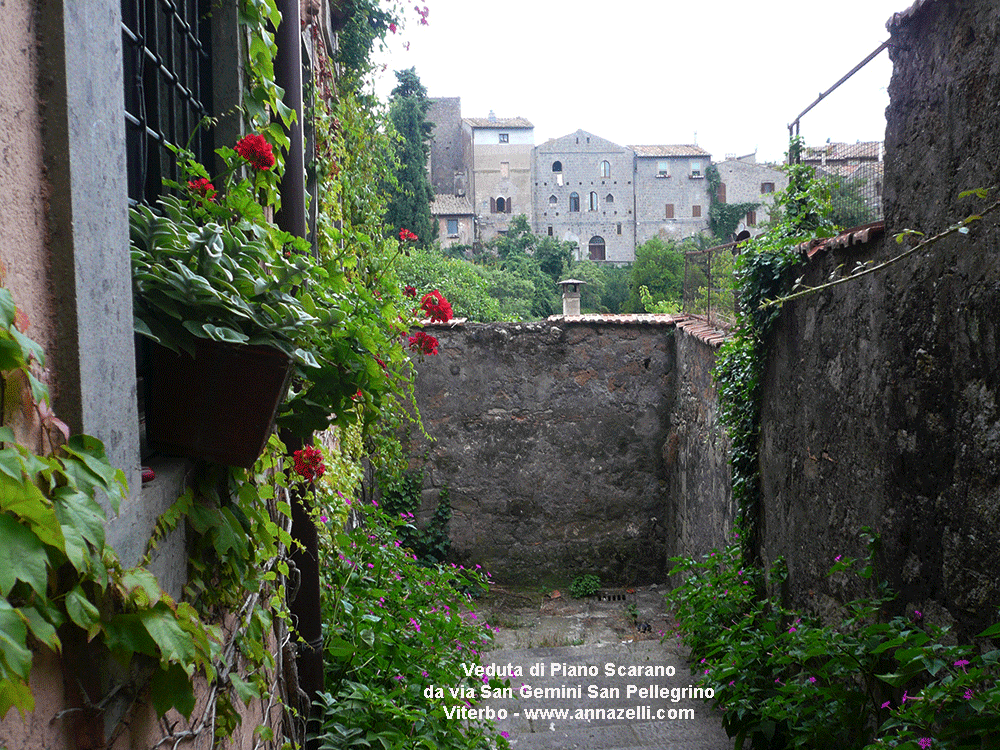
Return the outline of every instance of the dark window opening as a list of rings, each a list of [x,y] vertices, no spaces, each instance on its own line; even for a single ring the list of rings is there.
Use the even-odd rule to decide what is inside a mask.
[[[556,173],[557,172],[562,172],[562,166],[561,161],[555,161],[552,165],[552,172]]]
[[[578,193],[574,192],[570,194],[569,201],[569,212],[580,212],[580,198]]]
[[[762,194],[772,193],[775,192],[775,184],[772,182],[762,182],[760,191]]]
[[[606,259],[606,247],[605,240],[599,236],[593,236],[589,242],[589,259],[595,261],[602,261]]]
[[[130,202],[154,203],[163,192],[163,179],[178,181],[180,176],[174,155],[167,144],[183,147],[191,137],[190,147],[196,158],[212,171],[214,146],[209,128],[196,128],[202,119],[212,113],[211,79],[211,12],[209,0],[187,0],[176,4],[153,0],[122,0],[122,27],[128,194]]]

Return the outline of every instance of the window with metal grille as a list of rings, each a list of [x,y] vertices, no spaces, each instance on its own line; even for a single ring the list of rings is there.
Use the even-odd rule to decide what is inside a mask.
[[[122,0],[122,24],[128,189],[129,201],[152,203],[163,193],[163,179],[179,180],[176,159],[167,144],[184,147],[188,143],[196,158],[211,169],[213,146],[210,130],[206,128],[195,129],[201,119],[212,112],[211,59],[211,0]]]

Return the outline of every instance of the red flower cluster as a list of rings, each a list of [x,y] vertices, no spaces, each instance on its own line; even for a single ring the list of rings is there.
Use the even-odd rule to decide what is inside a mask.
[[[400,241],[417,241],[418,239],[417,235],[411,231],[405,228],[401,228],[399,234]]]
[[[187,184],[190,191],[202,199],[214,202],[217,192],[212,183],[206,178],[200,178],[195,180],[189,180]]]
[[[312,446],[307,446],[302,449],[298,450],[293,453],[294,461],[294,468],[296,472],[305,479],[310,482],[324,474],[326,468],[323,462],[323,456],[320,450]]]
[[[403,289],[404,296],[411,298],[416,298],[417,294],[417,291],[415,287],[411,285],[406,285]]]
[[[408,338],[409,347],[412,351],[419,352],[425,355],[437,355],[439,341],[433,336],[429,335],[422,331],[419,331]]]
[[[436,289],[422,297],[421,307],[430,320],[437,322],[447,322],[453,317],[453,313],[451,305],[441,293]]]
[[[268,170],[276,164],[271,144],[260,134],[252,133],[239,140],[235,147],[235,152],[248,161],[256,168],[260,170]]]

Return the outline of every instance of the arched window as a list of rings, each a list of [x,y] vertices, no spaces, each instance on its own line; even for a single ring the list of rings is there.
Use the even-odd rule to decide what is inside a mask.
[[[556,205],[558,201],[557,197],[554,195],[550,195],[549,200],[548,198],[549,205]]]
[[[589,242],[589,259],[595,261],[602,261],[606,259],[606,249],[605,240],[599,236],[593,236]]]
[[[580,212],[580,197],[578,193],[572,192],[569,198],[569,212]]]
[[[596,192],[591,192],[589,195],[589,211],[597,211],[599,207],[598,202],[598,196]]]
[[[502,197],[498,197],[496,200],[496,213],[506,213],[506,200]]]
[[[614,198],[612,194],[608,194],[605,199],[605,202],[610,204],[614,202]]]
[[[605,178],[609,178],[611,175],[611,166],[609,161],[605,160],[600,163],[600,177]]]
[[[561,161],[554,161],[552,165],[552,172],[557,173],[563,170],[562,166]]]

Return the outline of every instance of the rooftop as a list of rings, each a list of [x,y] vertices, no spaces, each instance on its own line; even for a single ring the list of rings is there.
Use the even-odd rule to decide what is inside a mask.
[[[680,145],[631,145],[628,147],[635,152],[637,156],[642,157],[679,156],[702,156],[706,157],[711,156],[709,152],[698,146],[693,144],[682,144]]]
[[[470,117],[462,118],[464,122],[475,128],[534,128],[533,124],[526,118],[519,116],[508,118],[500,118],[494,117],[478,118]]]
[[[453,195],[444,194],[435,196],[431,204],[431,215],[473,215],[474,213],[471,203],[467,197]]]

